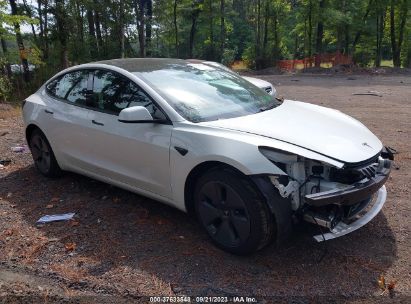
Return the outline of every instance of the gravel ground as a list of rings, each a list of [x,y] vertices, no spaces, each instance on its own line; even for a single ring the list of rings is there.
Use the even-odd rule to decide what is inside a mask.
[[[149,302],[144,296],[236,296],[253,296],[260,302],[291,302],[295,303],[334,302],[372,303],[377,302],[411,303],[410,181],[411,159],[411,76],[392,76],[277,75],[260,77],[273,83],[280,94],[289,99],[301,100],[338,109],[362,121],[387,145],[398,150],[395,167],[387,184],[388,199],[383,211],[374,220],[358,231],[344,237],[320,244],[314,242],[310,236],[319,232],[316,228],[305,224],[297,226],[291,239],[279,249],[271,246],[253,256],[239,257],[228,254],[213,247],[194,219],[181,212],[149,199],[69,172],[57,180],[46,179],[35,172],[30,153],[13,153],[10,148],[25,143],[23,125],[18,111],[0,104],[0,159],[10,159],[11,163],[0,170],[0,302],[9,303],[59,302],[94,303]],[[48,224],[37,228],[35,223],[41,215],[76,212],[75,220]],[[395,288],[390,292],[382,292],[377,283],[380,276]],[[352,95],[376,90],[382,96]]]

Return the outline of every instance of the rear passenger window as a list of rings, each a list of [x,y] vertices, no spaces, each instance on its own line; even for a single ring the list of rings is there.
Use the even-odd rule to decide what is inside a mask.
[[[81,104],[85,105],[87,100],[87,93],[88,95],[87,87],[88,77],[89,71],[76,71],[74,72],[68,73],[50,82],[46,87],[47,92],[52,96],[61,99],[68,101],[72,103]]]

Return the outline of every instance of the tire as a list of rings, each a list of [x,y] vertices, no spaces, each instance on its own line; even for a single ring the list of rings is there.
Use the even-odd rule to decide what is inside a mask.
[[[59,166],[56,160],[55,156],[51,147],[45,135],[38,129],[35,129],[32,133],[29,140],[29,144],[35,166],[39,172],[43,175],[47,177],[57,177],[61,175],[62,171]]]
[[[199,178],[196,184],[194,196],[195,209],[197,217],[201,224],[215,245],[228,252],[238,255],[247,255],[262,249],[272,241],[274,234],[274,219],[267,205],[259,192],[247,177],[233,170],[222,168],[216,168],[209,171]]]

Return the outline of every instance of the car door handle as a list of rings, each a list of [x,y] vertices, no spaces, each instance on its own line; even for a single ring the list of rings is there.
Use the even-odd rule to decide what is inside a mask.
[[[93,120],[92,119],[92,123],[100,126],[104,126],[104,124],[100,122]]]
[[[46,109],[45,110],[44,109],[45,113],[50,114],[54,114],[54,112]]]

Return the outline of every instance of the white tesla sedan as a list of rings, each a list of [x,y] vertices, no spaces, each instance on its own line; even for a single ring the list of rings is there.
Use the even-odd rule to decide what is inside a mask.
[[[327,240],[352,232],[369,222],[381,209],[386,199],[385,183],[390,172],[390,150],[384,148],[379,139],[358,121],[338,111],[306,103],[289,100],[279,101],[237,75],[209,65],[174,59],[119,59],[75,66],[60,72],[24,101],[23,110],[27,138],[37,169],[47,177],[57,176],[64,170],[76,172],[155,199],[196,215],[213,242],[219,247],[236,254],[247,254],[262,248],[274,240],[279,243],[288,236],[296,219],[310,222],[328,229],[327,233],[314,236],[317,241]]]

